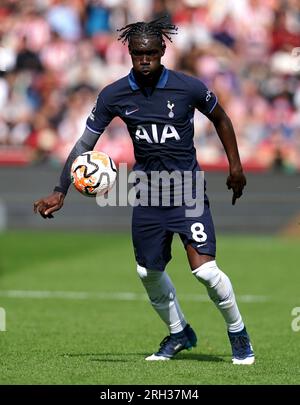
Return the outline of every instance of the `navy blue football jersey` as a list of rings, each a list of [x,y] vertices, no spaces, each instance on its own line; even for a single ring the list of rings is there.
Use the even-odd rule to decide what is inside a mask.
[[[139,87],[131,70],[130,74],[104,88],[98,96],[96,104],[87,120],[87,128],[91,131],[100,135],[115,116],[119,116],[126,124],[133,143],[136,162],[133,170],[141,170],[145,172],[166,170],[170,172],[174,170],[185,171],[199,170],[193,141],[194,131],[194,113],[195,109],[206,115],[212,112],[217,103],[217,98],[200,80],[179,72],[169,70],[164,67],[159,80],[153,92],[148,91]]]

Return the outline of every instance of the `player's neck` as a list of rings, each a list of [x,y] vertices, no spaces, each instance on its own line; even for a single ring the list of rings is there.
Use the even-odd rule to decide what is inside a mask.
[[[163,69],[163,65],[161,65],[157,71],[152,75],[148,77],[143,76],[142,74],[133,70],[134,76],[137,82],[140,87],[150,87],[154,88],[157,84],[161,75]]]

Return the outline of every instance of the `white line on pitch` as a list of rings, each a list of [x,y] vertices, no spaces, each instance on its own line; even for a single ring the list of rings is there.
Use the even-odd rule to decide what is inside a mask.
[[[148,299],[146,295],[132,292],[91,292],[69,291],[55,291],[9,290],[0,290],[0,297],[38,299],[62,299],[85,300],[107,300],[130,301],[144,301]],[[239,302],[250,303],[260,303],[269,301],[268,297],[256,295],[241,295],[236,297]],[[210,300],[207,295],[197,294],[178,294],[179,298],[186,301],[203,302],[209,302]]]

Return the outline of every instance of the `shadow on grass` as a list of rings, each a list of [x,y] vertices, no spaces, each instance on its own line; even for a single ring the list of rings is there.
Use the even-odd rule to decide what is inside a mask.
[[[188,360],[204,362],[222,362],[227,361],[222,357],[230,357],[232,356],[222,355],[224,354],[219,355],[201,354],[197,354],[192,353],[188,354],[180,354],[173,360],[175,361]]]
[[[88,360],[92,361],[105,362],[128,362],[133,360],[131,359],[126,359],[126,357],[138,357],[143,359],[150,354],[148,353],[135,352],[137,353],[66,353],[61,356],[66,358],[85,357],[92,357]],[[219,355],[203,354],[198,354],[190,353],[184,354],[181,353],[171,361],[181,361],[186,360],[204,362],[223,362],[227,361],[223,358],[231,357],[230,355],[218,354]]]

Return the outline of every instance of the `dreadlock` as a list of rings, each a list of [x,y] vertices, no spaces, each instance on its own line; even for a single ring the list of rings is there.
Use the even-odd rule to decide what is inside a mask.
[[[172,43],[171,35],[177,34],[178,27],[170,23],[166,20],[167,16],[164,16],[147,23],[145,22],[138,22],[129,24],[122,28],[116,31],[121,32],[117,40],[121,40],[124,45],[127,41],[129,43],[132,36],[143,35],[143,34],[156,36],[162,43],[162,45],[165,45],[164,37],[168,39]]]

